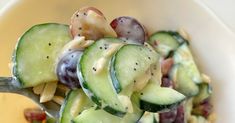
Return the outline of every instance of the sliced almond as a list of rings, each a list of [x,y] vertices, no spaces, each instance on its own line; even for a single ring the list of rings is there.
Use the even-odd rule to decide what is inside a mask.
[[[57,86],[57,82],[49,82],[51,83],[46,83],[46,84],[43,91],[40,96],[40,103],[48,102],[49,101],[53,99]]]
[[[91,44],[95,42],[92,40],[85,40],[85,37],[83,36],[75,36],[73,40],[72,40],[64,46],[60,55],[60,58],[67,54],[69,52],[76,50],[83,50],[87,47],[91,45]]]
[[[66,94],[71,90],[66,86],[62,84],[58,84],[57,87],[57,89],[61,91]]]
[[[45,83],[41,84],[37,86],[33,87],[33,92],[38,95],[39,95],[43,92],[45,85]]]
[[[107,57],[105,58],[112,56],[110,55],[114,54],[114,52],[116,52],[119,47],[125,44],[119,43],[114,43],[112,44],[111,44],[104,55],[104,57]]]
[[[62,105],[64,101],[64,98],[60,96],[55,96],[51,99],[58,104]]]

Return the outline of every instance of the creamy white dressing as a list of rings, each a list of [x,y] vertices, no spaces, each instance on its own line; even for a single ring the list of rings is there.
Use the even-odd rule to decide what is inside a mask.
[[[129,97],[125,95],[118,95],[118,99],[120,100],[122,104],[126,109],[128,113],[133,113],[133,108],[132,103]]]
[[[145,46],[150,49],[150,50],[155,51],[155,50],[149,43],[145,42],[144,41],[144,46]]]
[[[107,50],[107,52],[105,52],[104,57],[108,58],[109,57],[115,52],[116,52],[117,48],[118,48],[122,45],[124,44],[120,43],[114,43],[112,44],[111,44]]]
[[[94,75],[95,74],[99,74],[103,69],[107,62],[107,58],[103,57],[102,57],[96,61],[92,68],[95,68],[97,70],[93,70]]]
[[[137,77],[134,82],[134,91],[139,91],[143,89],[147,84],[151,77],[151,71],[149,68],[145,73]]]
[[[164,58],[160,58],[158,62],[155,64],[151,65],[151,77],[150,81],[157,83],[155,84],[158,85],[160,86],[161,84],[162,74],[161,67],[161,63],[163,59]]]
[[[72,51],[77,50],[83,50],[87,47],[91,45],[91,44],[95,42],[92,40],[85,40],[85,37],[83,36],[75,36],[74,39],[69,42],[65,45],[61,51],[59,58],[61,58],[65,55]]]
[[[103,69],[106,64],[107,66],[107,64],[109,57],[111,57],[121,45],[124,45],[121,43],[112,43],[114,44],[110,44],[108,48],[101,58],[97,60],[94,64],[92,68],[94,68],[97,70],[93,70],[94,75],[95,74],[100,74],[98,73],[102,72]]]

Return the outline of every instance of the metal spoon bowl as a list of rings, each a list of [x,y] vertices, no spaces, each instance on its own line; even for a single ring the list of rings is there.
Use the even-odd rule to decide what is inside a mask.
[[[60,105],[53,101],[49,101],[45,103],[40,103],[40,96],[35,94],[32,89],[33,88],[20,88],[15,85],[16,82],[17,84],[17,80],[12,77],[0,77],[0,93],[13,93],[25,96],[29,98],[39,105],[40,108],[45,111],[48,116],[53,118],[57,120],[58,122],[59,117]]]

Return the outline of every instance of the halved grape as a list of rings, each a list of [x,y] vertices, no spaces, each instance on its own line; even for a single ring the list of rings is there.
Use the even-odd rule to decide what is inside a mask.
[[[159,117],[160,115],[160,123],[173,123],[175,120],[177,114],[177,110],[175,109],[172,110],[168,112],[160,113]]]
[[[172,123],[185,123],[185,119],[186,121],[185,116],[184,106],[183,105],[179,105],[181,106],[178,106],[177,110],[177,114],[174,122]]]
[[[185,116],[184,118],[185,114],[184,107],[185,106],[181,105],[179,106],[175,109],[172,110],[168,112],[160,113],[160,123],[185,123]]]
[[[212,111],[213,106],[212,105],[209,100],[209,98],[206,99],[198,105],[196,105],[193,109],[192,113],[196,115],[200,115],[206,118],[207,117],[209,116]]]
[[[135,19],[131,17],[126,16],[122,16],[113,20],[110,24],[113,29],[114,29],[118,36],[120,38],[124,40],[129,43],[134,43],[143,44],[145,40],[146,42],[147,36],[147,32],[145,30],[144,26],[143,26]]]
[[[29,109],[25,109],[24,112],[24,117],[27,118],[25,119],[31,123],[32,122],[41,122],[45,120],[46,120],[46,113],[40,109],[36,108],[27,108]]]
[[[170,80],[170,79],[166,77],[162,77],[162,81],[161,86],[164,87],[174,88],[174,84],[173,86],[174,82],[173,84],[172,80]]]
[[[80,87],[79,80],[77,76],[77,64],[78,60],[82,53],[82,52],[77,50],[75,51],[69,52],[68,54],[61,58],[57,66],[57,75],[60,82],[66,85],[70,88],[78,88]]]

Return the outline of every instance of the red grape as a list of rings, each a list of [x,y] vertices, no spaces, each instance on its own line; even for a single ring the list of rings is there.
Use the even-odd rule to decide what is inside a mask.
[[[46,115],[45,112],[40,109],[35,108],[37,109],[33,109],[29,108],[31,109],[25,109],[24,111],[24,115],[27,121],[31,122],[36,121],[42,121],[46,119]]]
[[[177,114],[174,122],[172,123],[185,123],[186,119],[185,118],[185,114],[184,107],[185,106],[181,105],[177,107]]]
[[[117,34],[118,37],[126,41],[126,42],[133,43],[143,44],[146,40],[147,38],[147,32],[146,32],[144,27],[135,19],[131,17],[126,16],[122,16],[115,19],[110,23],[111,27],[114,29]]]
[[[57,75],[60,82],[66,85],[71,88],[79,88],[80,86],[79,80],[77,74],[77,64],[78,60],[82,53],[82,52],[77,50],[75,51],[69,52],[68,54],[61,58],[57,66]]]
[[[172,111],[161,113],[159,115],[160,119],[160,123],[173,123],[173,122],[175,119],[177,114],[177,110],[175,109],[170,110]]]

